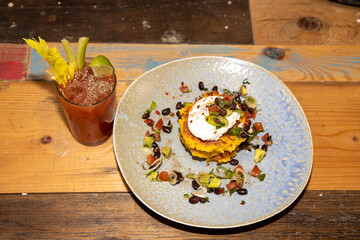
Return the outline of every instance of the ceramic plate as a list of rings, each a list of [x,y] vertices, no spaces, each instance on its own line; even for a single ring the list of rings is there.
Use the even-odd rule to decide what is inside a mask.
[[[247,225],[264,220],[278,213],[286,208],[298,197],[305,187],[309,179],[312,167],[313,155],[311,134],[307,120],[298,102],[285,84],[271,73],[252,63],[236,59],[219,57],[195,57],[174,61],[155,68],[147,72],[134,81],[126,91],[119,104],[116,115],[113,134],[115,155],[123,177],[131,190],[141,202],[161,216],[186,225],[208,228],[229,228]],[[146,173],[142,166],[147,154],[142,151],[143,140],[145,133],[149,128],[140,117],[148,109],[153,99],[157,104],[157,111],[169,107],[175,113],[176,102],[193,102],[196,97],[202,94],[198,87],[199,80],[203,82],[205,86],[211,88],[216,85],[220,89],[238,90],[246,77],[250,83],[248,87],[249,94],[257,98],[259,112],[255,120],[263,122],[265,132],[269,132],[272,136],[274,143],[269,149],[266,157],[258,166],[267,175],[263,182],[251,177],[247,185],[248,193],[245,197],[235,193],[230,197],[228,193],[223,196],[212,194],[208,194],[210,202],[205,204],[200,203],[192,205],[184,198],[184,194],[190,194],[192,190],[191,181],[186,179],[180,184],[173,186],[166,182],[151,182],[145,177]],[[215,162],[206,167],[206,162],[193,159],[190,153],[186,151],[179,138],[179,127],[176,116],[163,118],[166,124],[169,119],[173,125],[173,131],[169,134],[163,133],[159,147],[170,146],[173,152],[171,158],[165,161],[159,170],[173,170],[180,171],[184,176],[188,173],[208,172],[217,167]],[[247,173],[254,167],[254,151],[240,151],[236,157]],[[190,88],[191,92],[183,94],[178,90],[182,82]],[[151,118],[156,120],[161,117],[152,112]],[[226,167],[233,168],[227,163]],[[246,202],[243,206],[240,201]]]

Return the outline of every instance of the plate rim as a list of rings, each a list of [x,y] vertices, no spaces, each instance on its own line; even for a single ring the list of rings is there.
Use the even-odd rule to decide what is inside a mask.
[[[151,69],[146,71],[136,78],[125,91],[118,104],[116,108],[115,117],[113,125],[113,148],[116,161],[122,177],[128,187],[136,198],[143,204],[152,211],[166,219],[170,220],[174,222],[188,226],[209,229],[224,229],[239,228],[243,227],[264,221],[264,220],[269,219],[282,212],[295,202],[304,191],[309,182],[312,173],[314,160],[313,157],[313,142],[311,130],[308,120],[304,111],[302,107],[295,96],[282,80],[281,80],[273,73],[263,67],[252,62],[241,59],[228,57],[218,56],[212,56],[196,56],[176,59],[159,65]],[[303,185],[298,192],[288,204],[280,209],[271,214],[255,220],[241,224],[234,225],[218,226],[197,224],[193,224],[178,220],[161,213],[154,209],[142,199],[136,191],[134,191],[128,183],[128,181],[126,177],[123,173],[117,154],[116,147],[116,138],[114,134],[116,130],[116,125],[117,117],[119,113],[120,106],[123,100],[132,87],[134,87],[135,83],[148,74],[160,68],[165,67],[168,65],[184,61],[190,61],[195,59],[219,59],[231,61],[239,61],[244,63],[249,64],[258,69],[265,72],[273,77],[278,82],[281,84],[283,89],[292,97],[299,109],[301,113],[304,117],[307,129],[309,134],[310,146],[311,153],[310,154],[310,166],[308,174],[305,181]]]

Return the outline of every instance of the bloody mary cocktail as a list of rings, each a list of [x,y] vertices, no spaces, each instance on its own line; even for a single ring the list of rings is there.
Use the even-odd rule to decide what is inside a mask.
[[[95,76],[91,68],[86,64],[82,70],[74,73],[74,78],[65,85],[61,85],[57,84],[57,91],[61,101],[69,126],[71,132],[74,138],[79,142],[85,145],[92,146],[98,145],[106,141],[111,136],[115,112],[115,100],[116,78],[114,74],[108,76],[96,77]]]
[[[68,60],[69,61],[65,61],[56,47],[49,48],[45,41],[39,37],[39,42],[35,39],[24,39],[29,46],[37,51],[38,54],[47,60],[52,70],[51,74],[57,83],[57,91],[59,96],[73,137],[79,142],[85,145],[92,146],[98,145],[106,141],[111,135],[115,112],[115,100],[116,78],[114,68],[109,60],[105,56],[101,55],[96,56],[89,64],[85,63],[86,48],[89,38],[85,37],[79,38],[75,56],[69,43],[65,38],[61,41],[64,47]]]

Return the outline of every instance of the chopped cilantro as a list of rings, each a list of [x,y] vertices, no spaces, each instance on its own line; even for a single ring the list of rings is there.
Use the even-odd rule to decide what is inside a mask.
[[[266,174],[261,174],[259,177],[260,182],[264,181]]]
[[[243,80],[243,84],[250,84],[250,81],[249,83],[248,78],[246,78]]]
[[[241,202],[241,205],[244,205],[246,203],[243,199]]]
[[[238,127],[233,127],[235,128],[230,129],[228,133],[229,135],[234,136],[239,136],[242,131],[242,128]]]
[[[151,107],[144,112],[147,113],[151,113],[151,111],[155,109],[157,106],[156,102],[153,100],[150,106]]]
[[[231,189],[229,192],[230,196],[238,190],[235,188]]]

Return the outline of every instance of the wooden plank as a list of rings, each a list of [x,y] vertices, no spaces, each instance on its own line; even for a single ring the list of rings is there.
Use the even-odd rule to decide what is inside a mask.
[[[124,0],[120,1],[54,1],[41,0],[36,2],[30,1],[18,1],[7,7],[4,3],[0,8],[1,23],[0,42],[22,43],[22,38],[42,36],[49,41],[59,41],[65,37],[72,41],[77,41],[78,37],[89,36],[94,42],[173,43],[211,44],[215,43],[232,44],[253,44],[252,32],[248,0],[238,1],[225,1],[221,0],[203,1],[182,1],[178,0],[166,1],[161,0],[141,1]]]
[[[147,208],[133,196],[126,193],[60,194],[42,194],[22,196],[18,195],[2,195],[0,199],[0,238],[7,239],[56,239],[60,238],[73,239],[85,238],[90,239],[306,239],[329,238],[358,239],[360,235],[359,217],[360,191],[306,191],[298,200],[287,209],[275,216],[259,223],[244,227],[224,230],[214,229],[202,229],[181,225],[161,217]]]
[[[359,45],[360,41],[359,22],[359,9],[356,7],[337,3],[332,1],[314,0],[277,0],[276,2],[265,0],[250,0],[250,5],[254,36],[254,40],[255,44],[270,44],[291,45],[295,44],[314,45]]]
[[[79,144],[73,139],[68,129],[53,83],[45,82],[25,81],[21,82],[0,82],[0,133],[0,167],[3,171],[0,175],[0,193],[8,193],[67,192],[111,192],[128,191],[119,173],[113,151],[111,139],[103,145],[96,147],[86,147]],[[359,190],[360,182],[360,120],[359,116],[360,104],[360,84],[322,84],[286,83],[298,99],[308,118],[314,139],[314,167],[311,180],[308,186],[309,190]],[[121,97],[130,81],[120,81],[117,90],[117,102]],[[41,140],[44,136],[50,136],[52,141],[45,145]]]
[[[197,56],[221,56],[241,59],[252,62],[261,66],[273,73],[285,82],[360,82],[360,46],[278,46],[260,45],[256,46],[236,45],[162,45],[150,44],[146,45],[140,44],[99,44],[89,43],[87,54],[88,57],[94,57],[99,54],[107,56],[112,62],[116,70],[117,78],[124,80],[133,80],[145,72],[155,67],[168,62],[182,58]],[[46,72],[48,65],[35,51],[31,51],[31,56],[28,77],[29,80],[47,80],[51,78]],[[62,51],[63,47],[59,44],[49,43],[49,46],[54,46]]]

